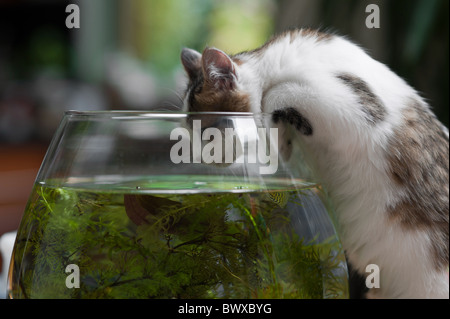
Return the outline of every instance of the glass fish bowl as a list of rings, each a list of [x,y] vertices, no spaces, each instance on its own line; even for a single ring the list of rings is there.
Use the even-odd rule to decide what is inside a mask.
[[[8,298],[99,298],[222,299],[284,298],[295,299],[348,298],[347,264],[334,224],[333,211],[322,188],[311,176],[298,152],[292,165],[285,161],[279,146],[281,139],[276,128],[267,128],[271,116],[246,113],[167,113],[122,111],[84,112],[70,111],[65,114],[48,150],[38,174],[18,231],[11,261],[8,284]]]

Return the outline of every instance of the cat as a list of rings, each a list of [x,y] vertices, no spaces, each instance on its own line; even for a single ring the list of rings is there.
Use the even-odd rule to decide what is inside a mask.
[[[281,128],[281,149],[290,150],[295,143],[305,151],[306,159],[328,192],[336,210],[340,237],[350,265],[362,276],[367,276],[366,267],[372,263],[379,267],[380,287],[368,290],[366,298],[449,298],[448,264],[449,260],[449,130],[441,124],[418,93],[386,66],[371,58],[363,49],[344,37],[310,29],[289,30],[276,36],[255,50],[229,55],[216,48],[208,47],[202,53],[186,48],[181,51],[181,61],[189,79],[183,102],[183,111],[196,112],[206,111],[268,113],[272,115],[272,126]],[[283,155],[288,158],[292,151],[284,151]]]

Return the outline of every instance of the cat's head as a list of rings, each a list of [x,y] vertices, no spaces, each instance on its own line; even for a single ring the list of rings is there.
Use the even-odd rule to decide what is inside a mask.
[[[238,60],[233,61],[233,59],[221,50],[214,48],[206,48],[202,54],[192,49],[184,48],[181,54],[181,60],[189,79],[189,81],[184,99],[184,111],[191,112],[250,112],[250,103],[249,96],[242,87],[240,83],[239,64]]]

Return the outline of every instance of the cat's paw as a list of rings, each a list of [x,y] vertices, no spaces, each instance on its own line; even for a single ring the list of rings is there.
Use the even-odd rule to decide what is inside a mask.
[[[289,107],[285,108],[276,110],[272,113],[272,119],[275,124],[281,122],[285,124],[289,124],[295,127],[298,131],[307,136],[312,135],[313,131],[312,127],[309,121],[299,112],[293,108]]]
[[[277,143],[278,151],[284,161],[287,162],[290,158],[292,153],[293,147],[293,138],[292,129],[287,125],[286,125],[285,121],[280,121],[280,118],[275,118],[276,114],[273,114],[272,119],[272,127],[277,129],[277,133],[278,137]]]

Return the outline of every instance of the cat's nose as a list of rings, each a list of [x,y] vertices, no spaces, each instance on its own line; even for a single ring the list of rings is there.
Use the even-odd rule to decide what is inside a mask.
[[[212,128],[210,127],[216,128],[222,131],[227,128],[234,128],[234,122],[232,119],[226,118],[220,118],[218,119],[213,120],[215,121],[211,121],[201,124],[205,124],[204,126],[202,125],[202,132],[208,128]]]

